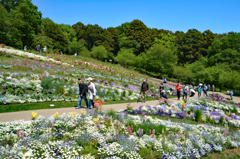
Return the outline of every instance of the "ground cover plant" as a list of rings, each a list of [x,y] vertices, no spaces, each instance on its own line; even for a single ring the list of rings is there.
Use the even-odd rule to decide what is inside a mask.
[[[42,158],[57,158],[82,157],[87,155],[93,158],[148,158],[150,154],[152,158],[199,158],[207,155],[212,152],[221,152],[226,149],[233,148],[237,148],[240,144],[240,130],[234,132],[229,130],[227,126],[218,127],[202,124],[189,124],[163,120],[149,116],[137,115],[139,116],[128,115],[125,113],[103,112],[99,109],[83,111],[78,115],[74,112],[67,114],[61,116],[57,113],[48,118],[40,116],[33,112],[31,118],[34,120],[26,122],[16,122],[1,123],[0,130],[0,152],[1,158],[10,158],[14,157],[27,158],[35,157]]]

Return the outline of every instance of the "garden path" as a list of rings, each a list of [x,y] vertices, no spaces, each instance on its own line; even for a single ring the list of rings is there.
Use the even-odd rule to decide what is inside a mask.
[[[0,113],[0,122],[14,121],[17,120],[24,120],[26,121],[31,120],[31,115],[32,111],[37,112],[38,115],[47,116],[47,117],[53,115],[57,112],[58,112],[60,116],[61,114],[65,113],[74,112],[80,113],[83,110],[85,110],[85,108],[80,109],[76,109],[73,107],[69,107],[71,108],[59,108],[35,110],[27,111],[14,112],[6,113]],[[116,111],[120,111],[125,109],[127,105],[127,103],[120,103],[122,104],[118,104],[104,105],[102,106],[104,110],[107,110],[112,109]],[[157,105],[155,104],[159,101],[155,100],[152,100],[154,101],[148,101],[145,103],[132,103],[134,108],[137,108],[142,105],[146,106],[147,105]],[[233,101],[239,103],[240,103],[240,98],[238,97],[233,97]],[[180,102],[176,99],[178,98],[171,98],[170,100],[173,102]],[[223,95],[224,97],[229,98],[229,95],[226,95],[222,93],[216,92]],[[208,92],[211,93],[213,92]],[[195,97],[196,99],[196,94]],[[181,98],[182,100],[182,97]]]

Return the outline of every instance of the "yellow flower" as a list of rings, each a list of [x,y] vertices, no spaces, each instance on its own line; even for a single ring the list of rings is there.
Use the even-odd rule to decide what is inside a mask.
[[[112,124],[112,115],[110,118],[110,124]]]
[[[181,105],[182,107],[185,103],[183,100],[181,103]]]
[[[57,111],[54,115],[55,118],[59,118],[60,117]]]
[[[84,115],[86,114],[86,111],[81,111],[81,114]]]
[[[164,142],[166,138],[166,137],[164,134],[163,136]]]
[[[76,85],[78,85],[78,82],[76,82]]]
[[[97,117],[98,118],[93,118],[93,121],[94,123],[98,123],[99,122],[99,118]]]
[[[164,134],[164,129],[162,129],[162,134]]]
[[[36,119],[37,117],[37,113],[33,112],[32,111],[31,117],[32,119]]]
[[[76,112],[71,112],[70,117],[74,117],[76,114]]]

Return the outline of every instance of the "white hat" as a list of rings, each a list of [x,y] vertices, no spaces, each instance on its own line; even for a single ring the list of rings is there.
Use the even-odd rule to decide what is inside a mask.
[[[198,84],[201,85],[202,85],[202,83]]]
[[[90,77],[85,80],[92,80],[90,81],[94,80]]]

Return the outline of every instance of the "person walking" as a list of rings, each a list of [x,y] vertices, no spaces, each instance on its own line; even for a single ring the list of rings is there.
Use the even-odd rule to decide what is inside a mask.
[[[233,100],[233,95],[234,95],[233,91],[230,91],[230,94],[229,92],[231,100]]]
[[[164,90],[164,86],[162,82],[159,89],[160,89],[160,98],[162,98],[162,90]]]
[[[37,49],[37,53],[40,53],[40,45],[38,45],[36,51]]]
[[[213,86],[212,84],[213,93],[215,89],[215,88],[214,84]]]
[[[200,99],[201,95],[202,89],[202,84],[199,84],[198,89],[198,96]]]
[[[47,51],[47,47],[45,46],[43,50],[43,53],[46,53]]]
[[[95,95],[96,97],[96,92],[95,85],[92,81],[94,80],[90,77],[87,79],[89,82],[88,88],[89,98],[89,103],[88,108],[90,109],[92,108],[90,108],[92,104],[93,108],[94,108],[94,100],[93,102]]]
[[[184,97],[185,95],[187,100],[187,98],[188,86],[186,85],[184,85],[183,90],[183,99],[184,101]]]
[[[86,96],[87,90],[87,86],[83,81],[81,78],[78,79],[79,83],[79,100],[78,105],[76,109],[80,109],[81,107],[81,103],[82,99],[84,99],[86,104],[86,107],[88,107],[88,102]]]
[[[204,94],[204,96],[207,97],[207,94],[208,88],[206,84],[205,83],[203,88]]]
[[[146,100],[146,93],[148,92],[149,88],[149,86],[147,82],[147,79],[144,79],[144,82],[142,83],[141,90],[141,101],[142,103],[142,99],[144,95],[144,104]]]
[[[27,46],[25,46],[24,49],[25,52],[27,50]]]
[[[179,81],[178,84],[177,83],[176,87],[177,92],[178,100],[180,100],[181,91],[182,87]]]

